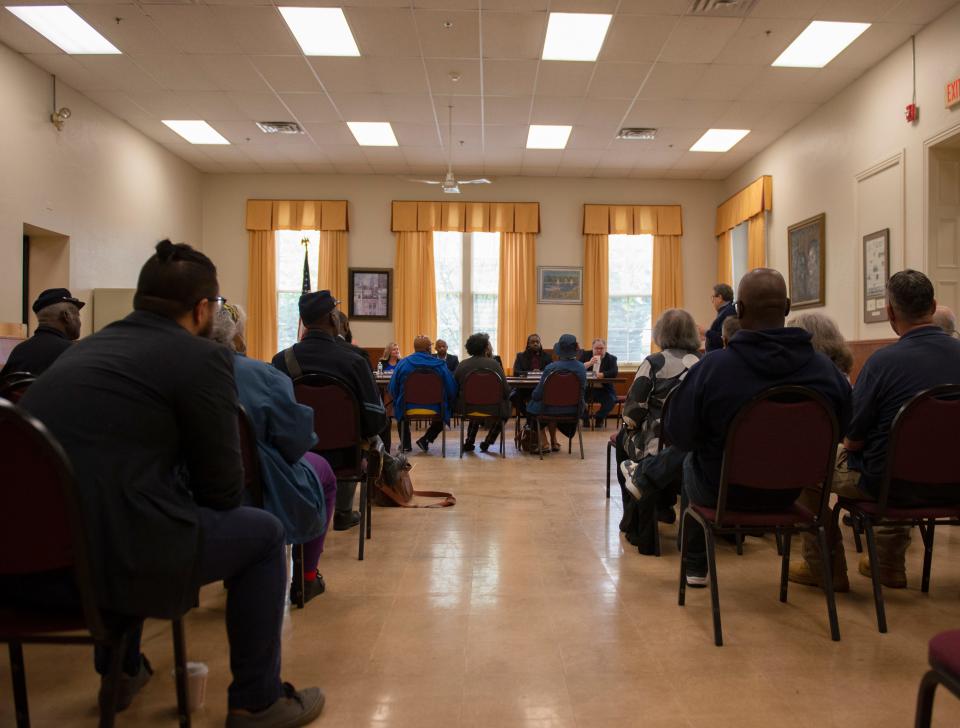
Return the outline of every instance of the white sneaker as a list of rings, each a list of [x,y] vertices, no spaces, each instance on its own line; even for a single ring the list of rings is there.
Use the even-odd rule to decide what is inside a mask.
[[[625,487],[638,501],[641,497],[641,493],[633,481],[633,475],[639,465],[635,462],[629,459],[623,461],[620,466],[621,472],[624,476],[625,480]]]
[[[685,577],[687,585],[694,588],[704,588],[707,584],[707,575],[696,575],[688,572]]]

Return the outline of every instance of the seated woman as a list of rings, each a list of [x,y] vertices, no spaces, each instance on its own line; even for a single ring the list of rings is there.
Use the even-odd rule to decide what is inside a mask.
[[[333,511],[336,493],[336,477],[325,459],[309,450],[317,441],[313,428],[314,414],[311,408],[298,404],[294,398],[292,380],[277,369],[263,362],[247,358],[244,334],[245,315],[239,307],[227,303],[214,319],[213,339],[235,350],[234,371],[239,400],[252,421],[262,472],[264,507],[283,523],[288,544],[303,544],[304,602],[324,592],[325,584],[317,566]]]
[[[826,355],[849,380],[853,364],[853,356],[851,351],[835,322],[829,317],[821,313],[810,312],[795,315],[787,322],[787,326],[802,328],[812,335],[811,344],[815,350]]]
[[[481,332],[471,335],[467,340],[465,345],[467,352],[470,356],[459,364],[454,372],[454,378],[459,388],[457,403],[457,410],[462,416],[476,413],[497,416],[506,420],[510,415],[510,404],[508,399],[510,392],[502,366],[492,355],[492,348],[489,335]],[[464,386],[469,374],[480,369],[489,369],[500,375],[502,399],[499,405],[473,405],[467,413],[464,408]],[[463,451],[470,452],[474,451],[474,443],[480,427],[480,420],[470,419]],[[481,451],[486,452],[490,446],[496,443],[503,425],[497,420],[488,431],[480,446]]]
[[[547,365],[543,370],[540,381],[532,393],[526,408],[531,417],[553,415],[581,417],[585,406],[584,395],[586,384],[586,370],[576,359],[579,348],[576,337],[571,334],[563,334],[553,348],[558,360]],[[567,407],[545,406],[543,402],[544,384],[550,375],[559,371],[568,371],[576,375],[580,383],[581,398],[578,407]],[[555,452],[561,450],[557,438],[558,424],[551,421],[548,425],[551,450]],[[571,438],[576,431],[576,424],[565,424],[560,426],[561,432]]]
[[[387,344],[378,363],[382,366],[382,372],[389,372],[394,370],[401,357],[398,345],[394,341]]]
[[[625,510],[629,502],[642,496],[635,483],[638,475],[659,481],[653,485],[668,486],[659,490],[656,505],[661,520],[671,522],[676,518],[673,509],[677,493],[671,486],[674,479],[678,480],[683,457],[672,457],[670,452],[650,469],[638,466],[639,462],[658,454],[664,401],[669,393],[681,382],[688,369],[698,362],[700,341],[696,324],[690,313],[680,309],[666,309],[656,323],[651,337],[662,350],[645,358],[638,369],[623,407],[623,426],[616,440],[617,476],[621,487]],[[651,460],[646,465],[654,465]]]

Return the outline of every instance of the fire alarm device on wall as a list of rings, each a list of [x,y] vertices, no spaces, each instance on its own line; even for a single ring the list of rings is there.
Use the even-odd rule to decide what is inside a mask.
[[[911,123],[916,122],[918,118],[918,108],[915,103],[911,103],[906,106],[905,113],[906,122]]]

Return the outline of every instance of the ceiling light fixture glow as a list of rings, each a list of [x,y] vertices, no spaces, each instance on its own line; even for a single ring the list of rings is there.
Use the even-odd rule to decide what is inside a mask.
[[[390,146],[397,147],[398,143],[391,125],[389,122],[364,122],[348,121],[347,123],[350,130],[359,145],[364,146]]]
[[[312,56],[360,56],[359,49],[341,8],[291,7],[278,7],[279,11],[293,34],[305,55]]]
[[[526,145],[526,149],[564,149],[566,145],[573,127],[569,125],[529,125],[528,137]]]
[[[228,145],[231,143],[205,121],[201,120],[161,120],[165,125],[192,144]]]
[[[580,61],[596,61],[604,41],[612,16],[608,14],[574,13],[551,12],[549,17],[542,57],[543,60]]]
[[[21,20],[68,54],[122,54],[119,50],[72,9],[66,5],[38,6],[7,6],[7,9]]]
[[[708,129],[700,138],[689,150],[695,152],[726,152],[734,146],[747,135],[751,132],[749,130],[731,129]]]
[[[819,21],[812,21],[779,56],[771,65],[777,67],[794,67],[821,68],[825,66],[870,27],[870,23]]]

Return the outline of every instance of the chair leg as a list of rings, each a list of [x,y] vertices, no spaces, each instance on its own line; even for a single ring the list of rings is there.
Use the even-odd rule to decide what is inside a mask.
[[[17,728],[29,728],[30,724],[26,682],[24,661],[23,657],[22,644],[18,642],[10,642],[8,646],[12,680]]]
[[[736,551],[737,555],[743,555],[743,548],[744,534],[738,531],[735,534],[736,547]]]
[[[827,541],[825,528],[821,525],[817,531],[817,537],[820,554],[822,570],[822,577],[826,596],[831,636],[832,641],[839,641],[840,637],[835,596],[833,585],[831,556]]]
[[[372,536],[373,489],[367,477],[363,477],[360,484],[361,492],[361,497],[366,506],[365,516],[366,534],[366,539],[370,540]]]
[[[507,426],[507,419],[501,421],[500,444],[500,454],[502,459],[505,459],[505,430]]]
[[[606,470],[606,498],[610,499],[610,489],[611,467],[611,456],[613,448],[612,444],[608,442],[607,447]]]
[[[783,603],[787,602],[788,590],[789,559],[790,557],[792,533],[788,532],[782,536],[782,547],[780,551],[781,558],[780,593],[779,600]],[[777,536],[780,537],[779,531]]]
[[[779,528],[775,532],[775,538],[777,550],[778,555],[782,555],[783,551],[783,535]]]
[[[581,460],[584,460],[584,454],[582,434],[582,430],[580,425],[578,421],[577,427],[577,431],[579,443]]]
[[[704,531],[706,539],[708,577],[710,589],[715,642],[716,647],[723,645],[718,587],[718,582],[716,573],[715,552],[715,539],[712,529],[708,526],[704,524]]]
[[[937,672],[933,670],[929,670],[923,677],[919,686],[915,719],[915,728],[930,728],[932,716],[933,703],[936,689],[939,683],[939,676]]]
[[[442,458],[445,458],[446,446],[446,428],[442,427],[441,431],[442,451]],[[442,413],[441,416],[442,418]]]
[[[459,440],[460,447],[460,452],[459,457],[461,460],[463,456],[464,440],[464,419],[466,418],[460,417],[460,442]]]
[[[935,519],[930,519],[926,528],[920,528],[922,538],[924,545],[924,557],[922,573],[922,584],[921,589],[924,594],[929,592],[930,575],[932,560],[932,554],[935,531]]]
[[[887,626],[885,614],[885,608],[883,599],[882,588],[880,581],[875,539],[872,522],[867,519],[864,523],[864,528],[867,544],[868,554],[871,566],[871,576],[878,626],[878,630],[882,633],[887,633]]]
[[[367,482],[365,478],[360,481],[360,518],[358,540],[358,560],[364,560],[364,554],[366,530],[367,527],[366,520],[369,516],[369,510],[367,506]]]
[[[863,547],[861,537],[861,532],[858,526],[858,520],[852,518],[851,523],[853,534],[856,551],[858,553],[863,553]]]
[[[681,508],[679,539],[679,545],[681,554],[680,559],[678,598],[678,606],[685,606],[686,578],[687,536],[688,530],[684,526],[689,516],[686,509]]]
[[[111,688],[107,704],[101,707],[99,723],[99,728],[113,728],[120,688],[119,680],[121,673],[123,656],[125,652],[127,643],[127,635],[124,634],[110,646],[112,651],[107,676],[107,680]]]
[[[540,445],[540,422],[538,417],[535,421],[535,431],[536,447],[538,451],[540,460],[543,461],[543,449]]]
[[[173,620],[172,625],[174,656],[174,664],[179,724],[181,728],[190,728],[191,723],[189,710],[188,689],[188,683],[186,663],[185,633],[182,618]]]
[[[302,544],[294,544],[292,547],[292,587],[291,599],[299,609],[303,609],[305,604],[304,597],[305,583],[303,557],[304,552]],[[362,529],[362,523],[363,513],[361,504],[361,531]]]

